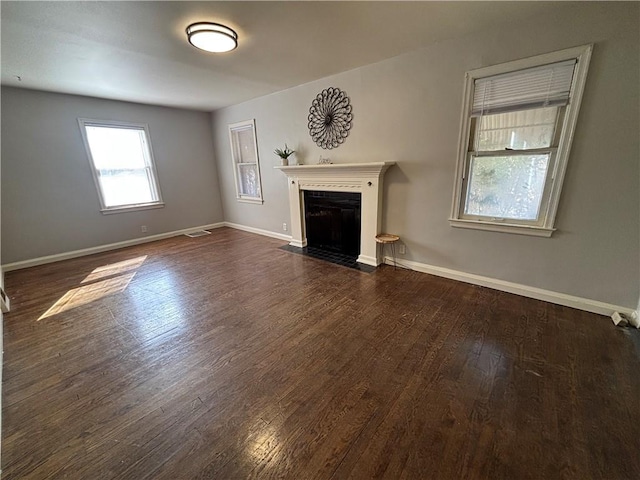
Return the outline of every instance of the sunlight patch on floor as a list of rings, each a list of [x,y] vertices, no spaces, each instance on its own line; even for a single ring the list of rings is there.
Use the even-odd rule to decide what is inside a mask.
[[[86,283],[117,275],[122,274],[128,271],[135,270],[140,267],[147,257],[146,255],[131,259],[98,267],[91,272],[81,283]]]
[[[98,267],[82,280],[81,284],[87,284],[69,290],[58,300],[42,315],[37,319],[39,321],[74,308],[85,305],[110,295],[119,293],[125,290],[135,275],[137,270],[148,257],[144,255],[135,258]]]
[[[124,291],[137,272],[132,272],[120,276],[86,285],[70,290],[66,293],[48,310],[37,320],[39,321],[49,317],[98,300],[106,296]]]

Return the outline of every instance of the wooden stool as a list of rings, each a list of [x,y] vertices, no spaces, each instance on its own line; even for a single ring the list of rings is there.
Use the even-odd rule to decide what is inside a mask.
[[[382,250],[383,260],[384,262],[384,245],[390,245],[394,262],[394,269],[397,268],[395,245],[399,240],[400,238],[398,235],[382,233],[377,235],[376,235],[375,239],[377,243],[382,245]]]

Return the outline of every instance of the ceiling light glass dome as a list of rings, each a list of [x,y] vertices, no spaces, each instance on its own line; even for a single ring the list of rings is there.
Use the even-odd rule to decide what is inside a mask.
[[[186,30],[189,42],[195,47],[205,51],[216,53],[221,53],[231,51],[237,47],[237,33],[232,29],[220,24],[208,22],[198,22],[188,26]]]

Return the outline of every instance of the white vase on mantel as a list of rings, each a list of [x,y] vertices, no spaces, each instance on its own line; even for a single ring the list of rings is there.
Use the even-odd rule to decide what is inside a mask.
[[[280,159],[280,166],[288,166],[288,159],[286,158],[279,157]]]

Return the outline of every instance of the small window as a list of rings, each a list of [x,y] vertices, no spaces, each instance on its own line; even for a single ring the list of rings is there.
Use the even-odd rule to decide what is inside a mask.
[[[147,125],[99,121],[79,119],[80,128],[92,169],[103,213],[111,213],[126,210],[152,208],[163,206],[154,165]]]
[[[237,197],[239,201],[254,203],[262,203],[261,180],[255,130],[255,120],[250,120],[229,125],[229,129],[232,159],[236,184]]]
[[[468,72],[465,89],[461,138],[451,223],[455,227],[473,228],[543,236],[550,236],[554,229],[554,221],[585,80],[592,46],[585,46]]]

